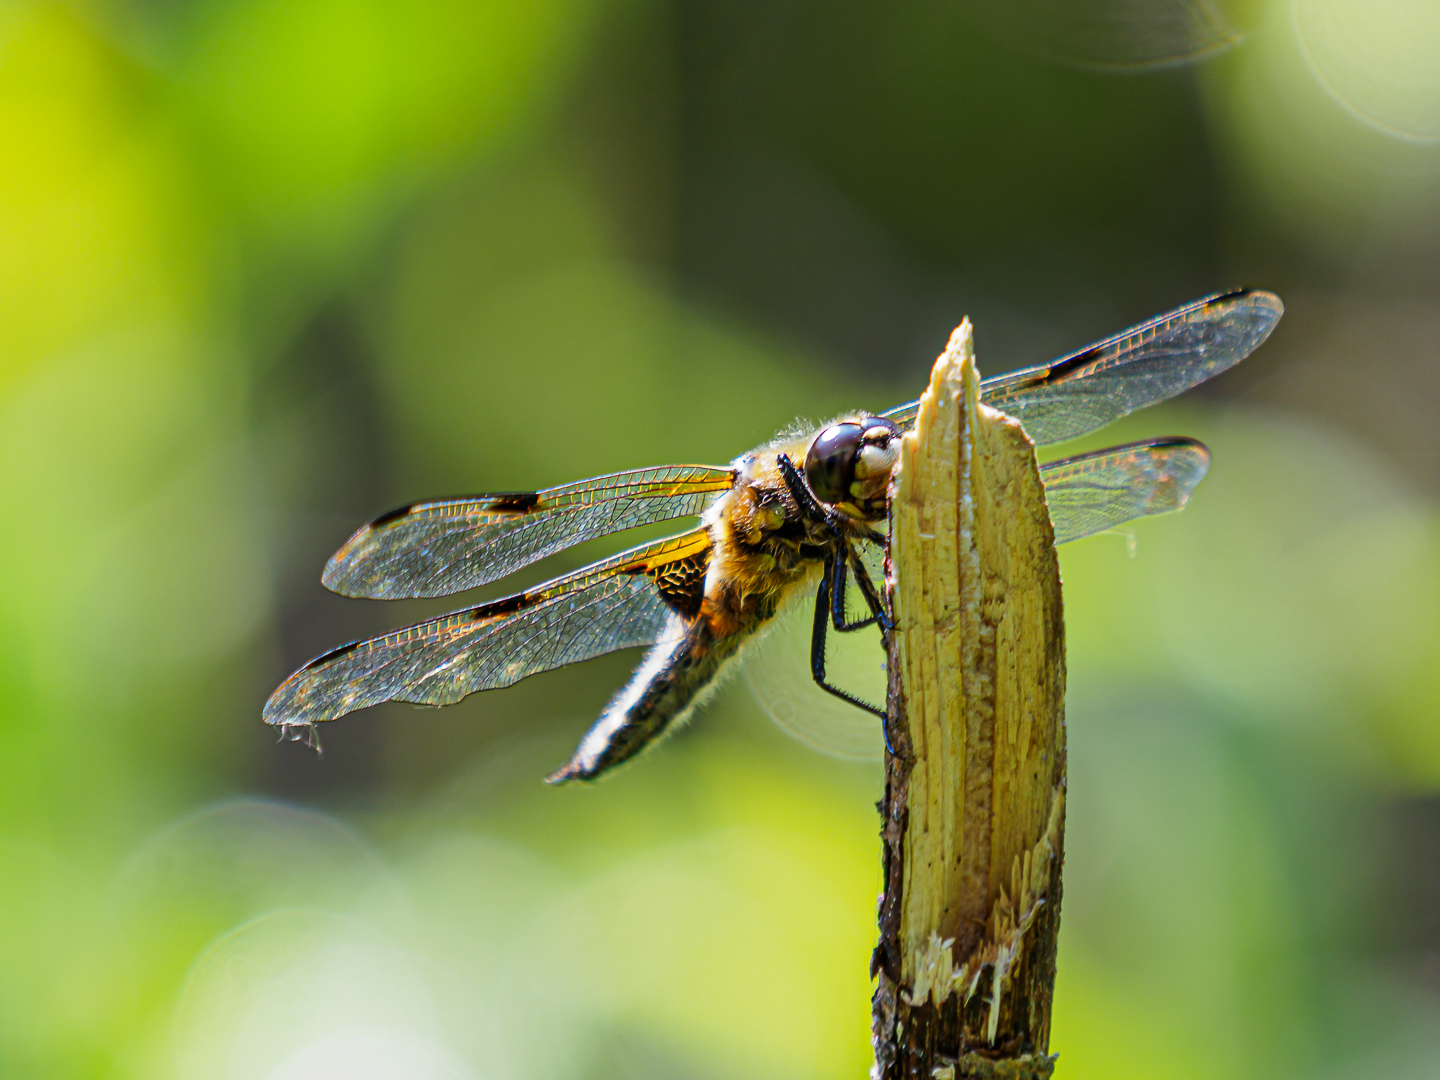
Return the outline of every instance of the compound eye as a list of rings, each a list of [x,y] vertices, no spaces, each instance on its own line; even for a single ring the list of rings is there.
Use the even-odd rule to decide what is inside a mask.
[[[812,442],[806,454],[804,470],[806,480],[817,498],[826,503],[835,504],[849,501],[851,485],[855,479],[855,467],[862,444],[864,429],[860,423],[836,423],[821,431]]]

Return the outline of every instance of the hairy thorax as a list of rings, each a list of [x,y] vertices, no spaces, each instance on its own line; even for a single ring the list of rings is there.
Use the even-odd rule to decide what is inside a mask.
[[[830,525],[802,512],[788,488],[777,465],[777,454],[788,453],[793,459],[805,454],[805,444],[779,445],[750,453],[734,462],[737,471],[735,485],[713,505],[704,517],[713,545],[701,613],[717,637],[748,631],[769,620],[799,586],[813,586],[827,556],[835,547],[835,535]],[[865,526],[856,521],[857,531]]]

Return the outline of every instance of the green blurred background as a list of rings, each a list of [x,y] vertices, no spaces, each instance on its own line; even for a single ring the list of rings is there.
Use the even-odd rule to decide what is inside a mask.
[[[1015,0],[688,0],[83,0],[0,5],[0,1059],[3,1077],[433,1080],[860,1077],[869,1065],[867,967],[879,881],[873,729],[857,762],[816,753],[771,725],[740,678],[686,731],[602,785],[542,786],[635,661],[612,656],[437,711],[385,706],[325,727],[321,757],[260,725],[263,699],[297,664],[334,645],[446,607],[340,600],[318,585],[323,560],[366,518],[422,496],[520,488],[653,463],[725,461],[793,420],[913,398],[953,324],[973,317],[983,372],[1035,363],[1213,290],[1254,283],[1281,292],[1289,314],[1254,359],[1170,407],[1134,416],[1086,445],[1178,432],[1207,440],[1216,464],[1188,511],[1063,551],[1070,650],[1068,856],[1054,1040],[1064,1078],[1440,1076],[1440,12],[1430,0]],[[533,581],[606,549],[593,545],[535,569]]]

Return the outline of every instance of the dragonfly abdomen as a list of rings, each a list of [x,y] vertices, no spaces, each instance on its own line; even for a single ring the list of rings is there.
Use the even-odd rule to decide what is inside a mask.
[[[716,637],[705,618],[688,619],[674,612],[658,642],[582,740],[571,760],[546,778],[550,784],[575,779],[590,780],[634,756],[672,726],[682,723],[716,684],[722,666],[735,655],[747,635],[733,634]]]

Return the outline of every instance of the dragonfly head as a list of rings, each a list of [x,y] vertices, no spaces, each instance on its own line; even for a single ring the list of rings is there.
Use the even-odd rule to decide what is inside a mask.
[[[836,421],[822,430],[812,440],[806,452],[804,470],[806,480],[816,497],[853,517],[869,521],[885,514],[885,496],[891,472],[899,457],[900,429],[886,419],[870,416]]]

